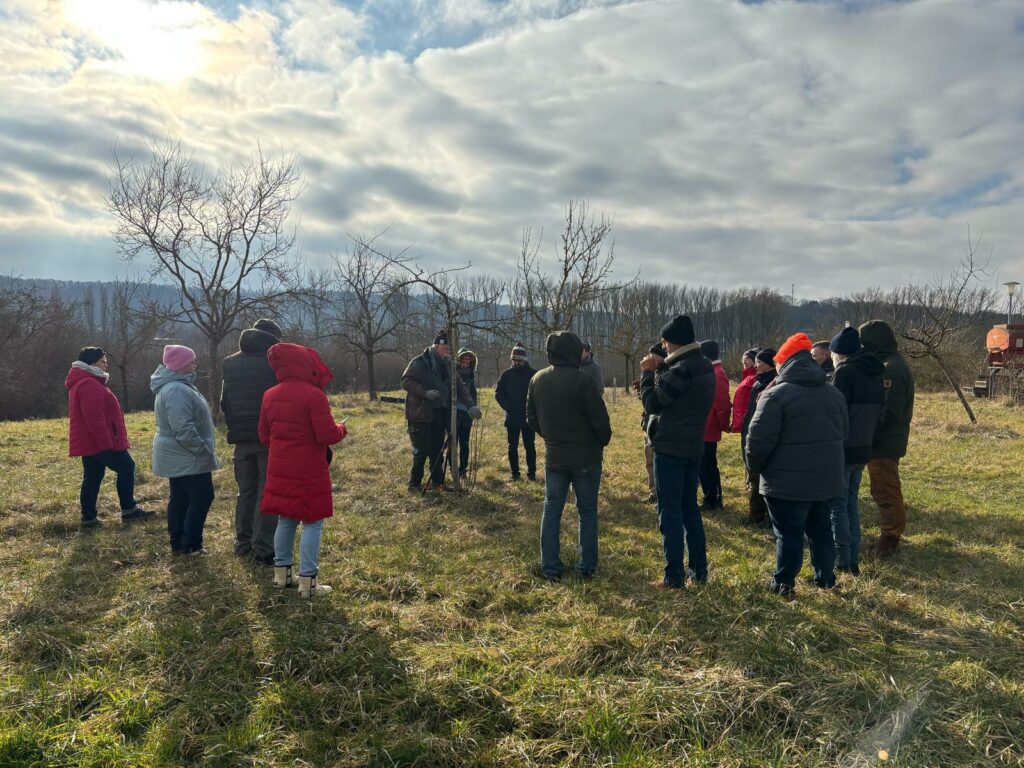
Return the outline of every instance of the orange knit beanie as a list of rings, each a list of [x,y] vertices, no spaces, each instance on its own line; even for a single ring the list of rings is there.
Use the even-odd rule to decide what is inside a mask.
[[[781,366],[791,357],[798,352],[802,350],[810,351],[813,346],[813,342],[806,334],[801,332],[793,335],[788,338],[779,349],[774,358],[776,364]]]

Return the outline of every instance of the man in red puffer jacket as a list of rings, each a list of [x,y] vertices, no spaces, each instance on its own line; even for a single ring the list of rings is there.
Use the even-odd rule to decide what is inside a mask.
[[[135,464],[129,452],[130,445],[123,413],[117,398],[107,385],[109,375],[105,351],[98,347],[87,347],[82,349],[67,375],[64,385],[68,391],[69,436],[69,456],[82,458],[83,476],[80,493],[81,525],[82,530],[94,529],[99,526],[97,503],[100,488],[107,467],[117,474],[116,490],[119,498],[122,522],[127,524],[154,516],[153,512],[140,509],[134,498]]]
[[[711,409],[708,414],[704,435],[704,452],[701,460],[699,477],[703,495],[702,512],[708,513],[723,509],[723,496],[720,472],[717,459],[717,447],[722,438],[723,431],[728,431],[730,427],[731,403],[729,393],[729,381],[719,358],[719,343],[710,340],[701,342],[700,347],[702,353],[712,364],[715,376],[715,394]]]
[[[324,388],[334,376],[313,349],[296,344],[279,342],[271,347],[266,355],[280,383],[263,394],[258,429],[260,442],[268,448],[267,472],[260,509],[263,514],[280,516],[274,537],[275,559],[274,587],[285,587],[294,583],[292,572],[294,539],[299,522],[303,524],[300,545],[300,562],[298,576],[299,595],[304,598],[330,593],[331,587],[316,583],[323,520],[333,515],[332,487],[329,468],[330,446],[340,442],[348,435],[345,425],[334,421]]]

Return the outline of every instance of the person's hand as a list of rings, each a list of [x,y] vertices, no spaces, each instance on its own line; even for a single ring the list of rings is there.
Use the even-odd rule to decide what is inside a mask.
[[[337,425],[341,434],[341,440],[343,440],[347,437],[348,433],[347,427],[344,423],[340,423]]]
[[[425,391],[425,398],[429,401],[434,401],[438,400],[441,396],[441,392],[438,390],[432,390],[434,389]]]
[[[475,420],[479,420],[482,416],[482,411],[477,404],[468,408],[468,412],[471,418]]]
[[[640,379],[635,379],[631,384],[631,385],[635,392],[639,392],[641,383]]]
[[[643,372],[655,372],[657,368],[657,358],[653,354],[649,354],[640,361],[640,370]]]

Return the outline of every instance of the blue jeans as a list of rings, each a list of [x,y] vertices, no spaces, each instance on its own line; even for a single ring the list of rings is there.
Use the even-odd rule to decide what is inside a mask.
[[[860,516],[858,505],[858,495],[865,464],[844,466],[844,486],[842,495],[830,501],[831,522],[835,546],[836,564],[842,567],[859,564],[859,554],[861,534]]]
[[[201,474],[170,478],[169,483],[170,490],[167,511],[167,521],[171,550],[177,552],[186,553],[203,550],[203,535],[206,518],[215,496],[211,472]]]
[[[835,558],[829,511],[829,501],[797,501],[765,497],[776,538],[776,570],[774,576],[774,584],[792,589],[803,562],[803,551],[805,536],[810,550],[810,558],[814,573],[814,584],[819,587],[830,588],[836,584],[834,569]]]
[[[303,522],[299,548],[300,561],[299,576],[313,577],[317,575],[323,525],[323,519],[313,522]],[[280,516],[278,521],[274,538],[275,557],[274,564],[279,567],[292,565],[294,560],[293,550],[296,531],[300,521],[294,518]]]
[[[581,574],[590,575],[596,570],[598,555],[598,537],[597,508],[602,466],[598,463],[583,468],[568,470],[545,468],[546,489],[540,539],[542,573],[548,578],[560,578],[563,571],[563,564],[560,557],[560,524],[570,485],[574,488],[579,519],[579,536],[577,569]]]
[[[672,588],[682,587],[686,577],[683,566],[684,543],[688,555],[691,578],[698,581],[706,581],[708,570],[705,535],[702,518],[697,503],[697,491],[701,458],[691,459],[672,456],[654,451],[654,474],[658,501],[659,527],[662,534],[665,559],[664,584]]]

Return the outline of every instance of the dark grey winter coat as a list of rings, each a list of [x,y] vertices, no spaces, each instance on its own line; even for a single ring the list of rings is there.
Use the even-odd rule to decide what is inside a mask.
[[[451,382],[449,361],[442,359],[434,352],[432,347],[428,347],[423,353],[411,360],[403,374],[400,385],[407,393],[405,407],[407,421],[423,423],[432,421],[435,408],[443,409],[450,407],[450,386]],[[462,377],[456,377],[457,399],[468,407],[476,405]],[[441,397],[433,401],[428,400],[425,395],[428,390],[436,390],[441,393]]]
[[[645,410],[650,415],[647,430],[654,451],[674,457],[700,460],[704,449],[704,432],[709,412],[715,396],[716,380],[712,363],[701,353],[699,344],[694,343],[678,349],[658,364],[656,372],[645,371],[641,376],[640,395]]]
[[[850,355],[835,368],[831,381],[833,385],[843,393],[847,404],[849,419],[849,434],[844,446],[846,465],[866,464],[871,459],[874,436],[884,416],[885,394],[883,383],[884,366],[877,356],[863,348]]]
[[[799,501],[824,501],[840,496],[843,487],[844,443],[848,435],[849,423],[846,402],[841,392],[826,383],[826,374],[807,351],[799,351],[782,365],[777,378],[759,397],[748,430],[745,448],[747,464],[751,473],[760,475],[760,493],[765,497]]]
[[[258,424],[263,395],[270,388],[277,385],[278,380],[267,358],[267,351],[280,340],[271,333],[255,328],[250,328],[242,331],[239,341],[239,351],[223,361],[223,378],[220,405],[227,427],[226,439],[229,444],[259,441]]]

